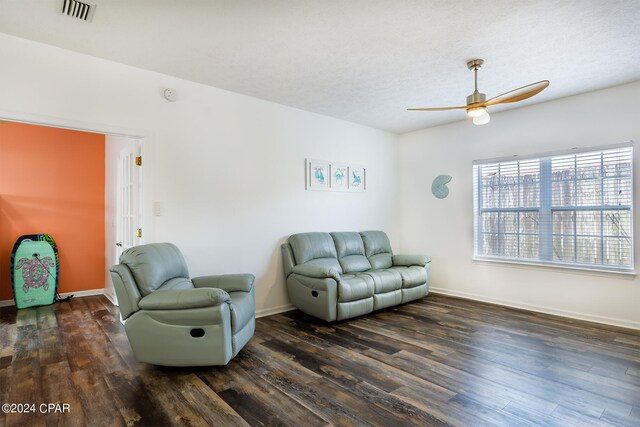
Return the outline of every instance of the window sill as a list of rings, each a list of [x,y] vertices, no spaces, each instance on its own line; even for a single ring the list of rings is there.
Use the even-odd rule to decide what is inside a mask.
[[[518,261],[492,258],[482,257],[473,257],[472,260],[479,263],[500,264],[507,266],[538,269],[551,269],[558,270],[569,273],[570,272],[581,273],[619,276],[631,278],[635,278],[638,274],[633,270],[623,271],[604,268],[597,268],[588,266],[552,264],[544,263],[539,263],[528,261]]]

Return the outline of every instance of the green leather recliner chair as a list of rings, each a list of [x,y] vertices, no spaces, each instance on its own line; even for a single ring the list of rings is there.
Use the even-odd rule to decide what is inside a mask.
[[[138,361],[162,366],[192,366],[225,365],[240,351],[253,335],[255,327],[254,276],[250,274],[236,274],[198,277],[190,279],[185,259],[179,249],[171,243],[154,243],[132,247],[121,254],[119,264],[112,267],[110,271],[129,342]]]

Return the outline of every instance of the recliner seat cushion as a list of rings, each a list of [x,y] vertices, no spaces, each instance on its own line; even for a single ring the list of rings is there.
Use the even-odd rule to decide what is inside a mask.
[[[165,282],[159,287],[155,291],[179,290],[193,289],[194,286],[191,280],[186,278],[173,278]]]
[[[374,270],[390,268],[392,265],[392,251],[389,239],[385,233],[381,231],[365,231],[360,233],[365,249],[365,254],[371,265]]]
[[[374,297],[368,297],[370,298],[361,299],[356,301],[346,302],[337,302],[337,320],[341,320],[358,316],[370,313],[373,311],[374,303]]]
[[[289,243],[292,249],[296,263],[298,265],[317,258],[337,258],[337,255],[334,243],[329,233],[315,232],[303,233],[295,234],[289,237]]]
[[[354,275],[352,274],[342,275],[341,279],[338,283],[338,302],[348,302],[362,299],[372,297],[374,293],[374,283],[372,278],[364,274],[360,274]]]
[[[402,279],[402,288],[405,289],[415,287],[426,283],[427,279],[427,272],[424,267],[414,266],[407,267],[392,267],[391,270],[397,271],[401,275]]]
[[[402,286],[402,278],[400,274],[396,270],[390,269],[384,270],[374,270],[363,273],[363,275],[368,275],[373,279],[374,285],[375,293],[378,294],[394,291],[400,289]]]
[[[156,290],[170,279],[181,278],[188,280],[189,275],[186,263],[182,254],[176,246],[170,243],[157,243],[137,246],[128,249],[121,254],[120,259],[120,263],[126,265],[130,270],[137,284],[141,294],[145,296]]]
[[[330,234],[335,244],[338,259],[344,273],[362,272],[371,269],[371,265],[368,259],[366,258],[364,245],[360,234],[356,232],[338,232]]]

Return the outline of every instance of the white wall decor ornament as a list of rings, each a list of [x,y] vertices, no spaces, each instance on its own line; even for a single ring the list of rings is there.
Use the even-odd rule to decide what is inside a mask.
[[[431,188],[432,193],[435,197],[439,199],[443,199],[447,197],[449,193],[449,188],[445,185],[452,180],[452,177],[448,175],[439,175],[433,180]]]

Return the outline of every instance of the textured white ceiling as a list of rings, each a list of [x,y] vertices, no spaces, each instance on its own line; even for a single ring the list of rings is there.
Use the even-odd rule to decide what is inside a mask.
[[[537,80],[548,79],[552,84],[543,93],[515,105],[494,107],[493,112],[640,80],[640,0],[414,0],[180,0],[87,0],[98,5],[92,23],[73,20],[58,12],[63,0],[0,0],[0,32],[2,32],[275,102],[399,133],[464,119],[464,112],[407,112],[408,107],[464,105],[466,96],[473,91],[473,75],[465,66],[467,60],[479,57],[487,61],[479,74],[479,89],[491,97]]]

